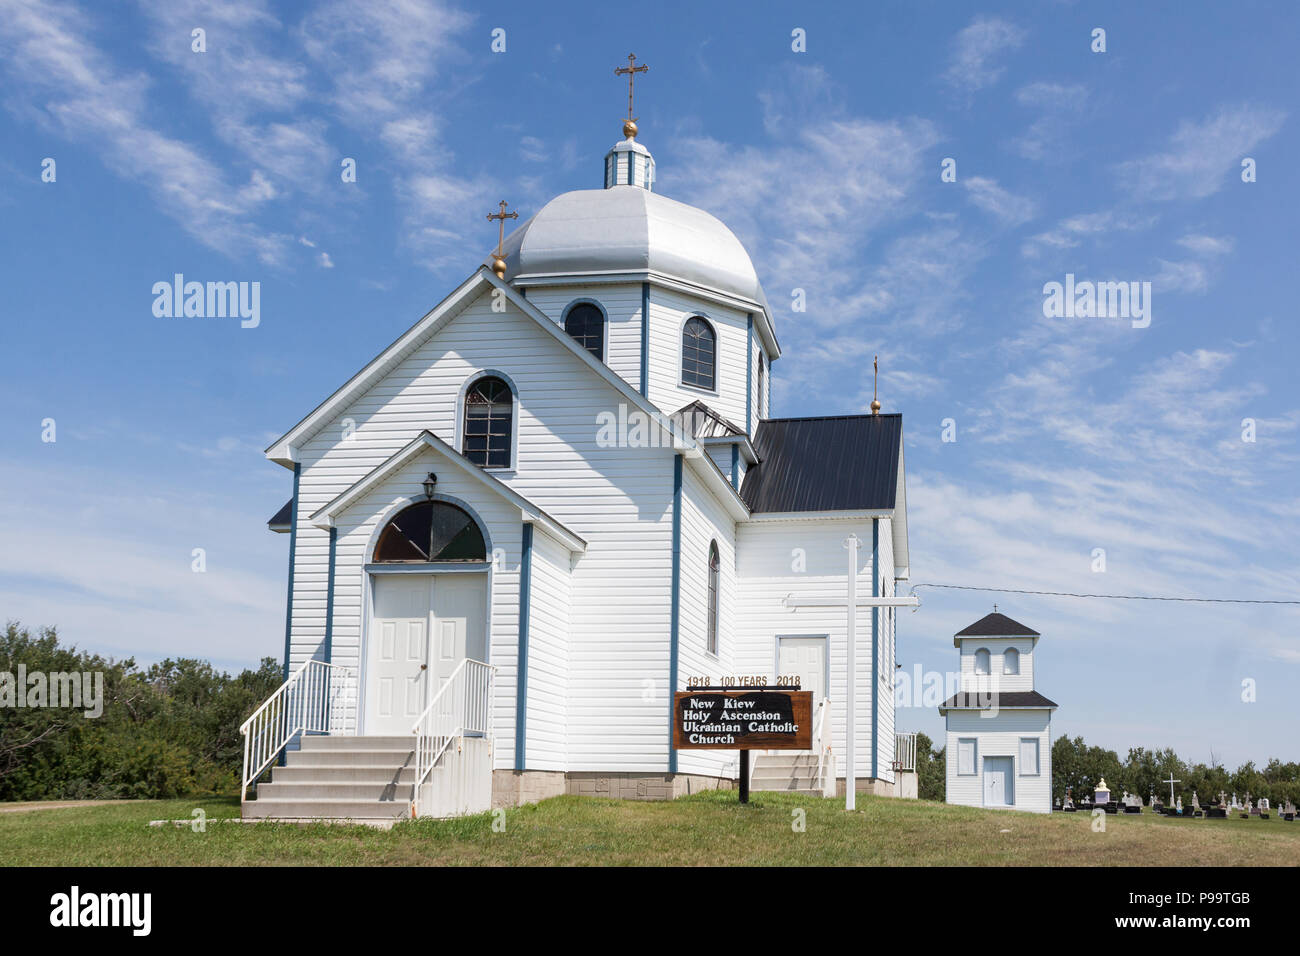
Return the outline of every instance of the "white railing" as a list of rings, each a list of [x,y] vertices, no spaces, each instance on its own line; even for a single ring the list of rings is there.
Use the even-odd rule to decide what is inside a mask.
[[[421,791],[435,767],[450,747],[465,735],[492,737],[492,684],[496,667],[475,660],[464,659],[453,671],[412,727],[412,733],[416,735],[415,754],[415,773],[411,802],[411,816],[418,816]]]
[[[894,769],[898,771],[916,771],[917,739],[916,733],[895,733],[895,750]]]
[[[830,736],[828,732],[830,718],[831,702],[829,698],[824,698],[818,703],[814,723],[814,745],[818,753],[817,781],[822,791],[824,797],[835,797],[834,762]]]
[[[343,730],[350,706],[355,699],[356,683],[354,669],[317,660],[307,660],[239,728],[245,740],[241,790],[241,802],[246,798],[247,790],[296,735],[306,732],[339,733]]]

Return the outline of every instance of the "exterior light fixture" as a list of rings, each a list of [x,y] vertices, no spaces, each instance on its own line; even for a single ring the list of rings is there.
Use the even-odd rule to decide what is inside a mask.
[[[426,478],[422,483],[425,493],[427,499],[431,501],[434,497],[437,481],[437,477],[435,473],[429,472]]]

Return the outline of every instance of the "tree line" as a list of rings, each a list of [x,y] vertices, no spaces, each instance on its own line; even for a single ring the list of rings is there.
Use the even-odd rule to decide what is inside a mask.
[[[264,658],[258,668],[233,675],[219,671],[206,661],[188,658],[168,659],[142,669],[131,659],[116,661],[61,645],[54,627],[30,631],[11,621],[0,638],[0,801],[68,799],[164,798],[238,790],[243,744],[238,725],[283,682],[279,662]],[[102,674],[102,715],[86,718],[82,708],[18,706],[10,699],[21,664],[28,674]]]

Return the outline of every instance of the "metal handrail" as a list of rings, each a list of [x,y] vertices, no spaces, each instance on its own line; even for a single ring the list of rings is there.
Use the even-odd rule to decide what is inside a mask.
[[[411,794],[411,816],[418,816],[421,789],[444,754],[456,740],[470,734],[486,736],[490,740],[492,733],[492,683],[496,668],[486,663],[465,658],[455,668],[414,723],[411,731],[415,736],[415,776]]]
[[[257,779],[296,735],[306,732],[335,733],[342,731],[355,689],[355,673],[352,668],[313,659],[303,663],[239,728],[244,738],[244,755],[241,779],[241,802],[245,799],[249,785]]]
[[[831,744],[826,734],[826,724],[829,717],[831,702],[829,698],[823,698],[818,704],[818,712],[816,716],[816,744],[818,751],[818,765],[817,778],[824,797],[833,797],[833,772],[831,776],[831,783],[827,779],[827,772],[833,769],[832,751]]]

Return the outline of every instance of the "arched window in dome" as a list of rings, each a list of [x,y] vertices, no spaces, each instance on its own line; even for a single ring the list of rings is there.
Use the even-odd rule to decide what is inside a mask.
[[[708,597],[707,650],[710,654],[717,655],[718,651],[720,558],[717,542],[713,541],[710,545],[708,560]]]
[[[494,376],[485,376],[472,383],[466,393],[464,407],[462,453],[472,462],[484,468],[509,468],[512,460],[511,447],[513,431],[513,394],[509,385],[501,379]]]
[[[378,563],[421,563],[486,560],[486,547],[482,533],[476,521],[463,509],[443,501],[427,500],[408,506],[393,517],[384,528],[375,547],[374,561]]]
[[[605,332],[605,315],[598,306],[587,302],[578,302],[568,309],[564,321],[565,331],[598,360],[604,361],[603,351]]]
[[[682,383],[688,385],[712,391],[716,389],[716,337],[714,331],[707,321],[695,315],[684,324],[682,336]]]

